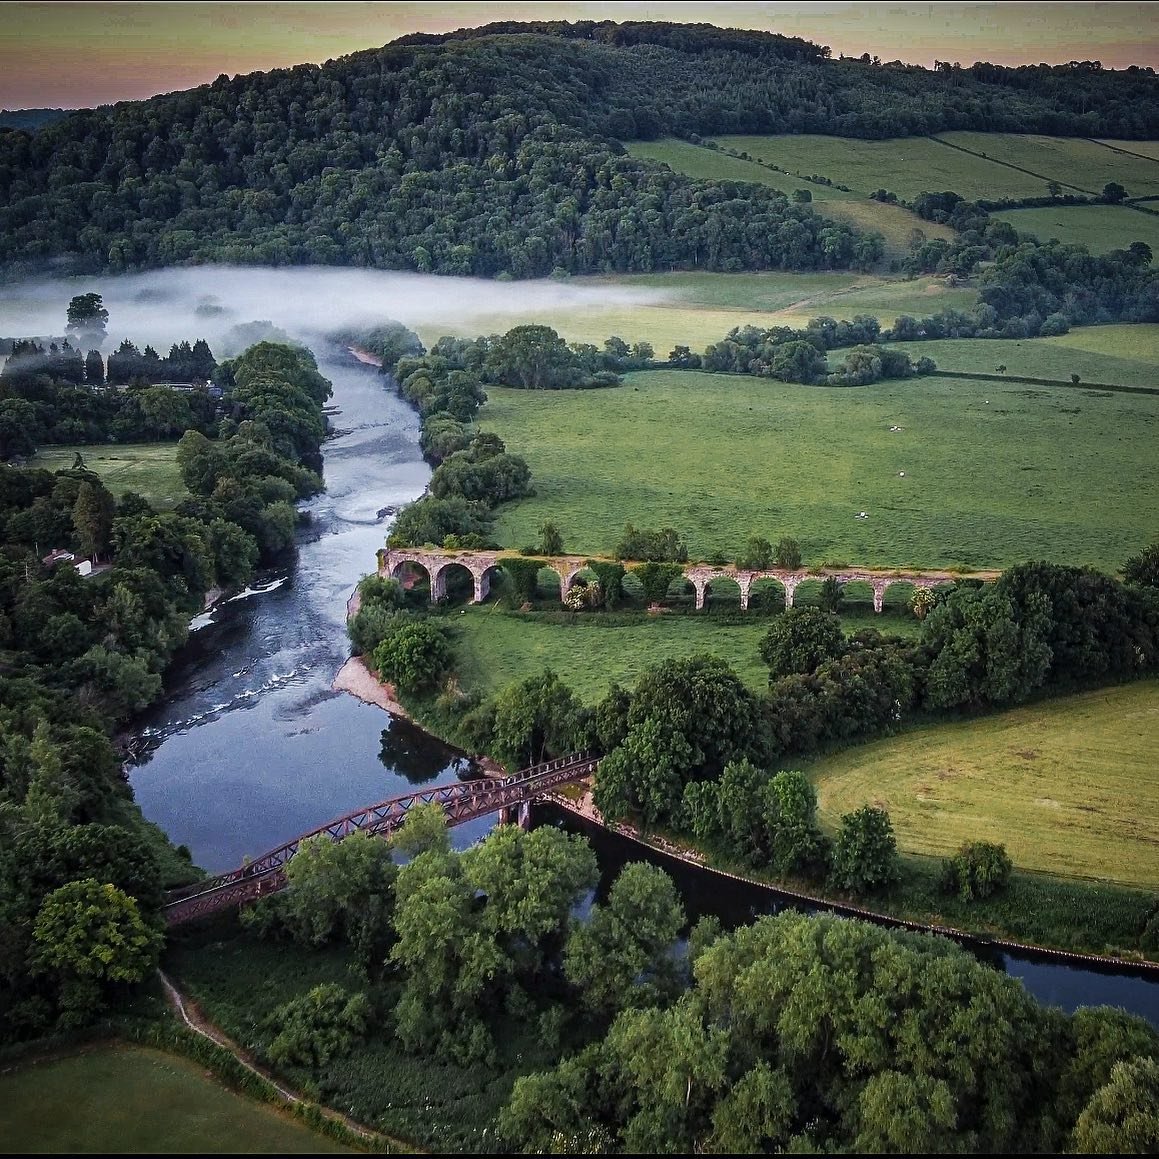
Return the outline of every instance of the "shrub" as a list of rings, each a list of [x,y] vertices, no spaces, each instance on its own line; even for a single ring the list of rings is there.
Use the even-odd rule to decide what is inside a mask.
[[[941,886],[944,893],[957,893],[962,901],[967,902],[976,899],[985,899],[1005,888],[1008,882],[1013,865],[1003,845],[984,842],[971,842],[963,844],[955,856],[943,862]]]
[[[838,616],[818,608],[799,607],[788,609],[776,619],[759,646],[761,658],[770,666],[770,682],[783,676],[796,673],[805,674],[813,672],[823,663],[841,656],[847,648],[845,638]]]
[[[832,883],[836,888],[858,894],[869,893],[893,883],[898,877],[896,842],[888,813],[884,810],[868,805],[843,816],[833,855]]]
[[[802,558],[801,549],[797,540],[791,537],[782,537],[777,543],[774,554],[775,563],[779,568],[794,569],[801,567]]]
[[[511,578],[513,591],[519,603],[532,602],[536,598],[539,572],[546,564],[541,558],[504,557],[497,562]]]
[[[279,1006],[270,1017],[270,1022],[279,1029],[268,1050],[268,1057],[276,1064],[297,1064],[314,1067],[323,1066],[334,1057],[348,1053],[365,1034],[370,1016],[370,1003],[364,993],[349,994],[336,984],[329,983],[316,986],[303,996]]]
[[[403,692],[413,692],[433,686],[450,665],[453,655],[444,629],[430,620],[408,619],[402,622],[379,643],[373,653],[373,664],[383,678],[393,683]]]

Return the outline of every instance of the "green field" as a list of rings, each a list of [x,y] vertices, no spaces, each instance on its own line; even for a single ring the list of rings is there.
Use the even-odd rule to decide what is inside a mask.
[[[909,201],[920,192],[952,190],[967,198],[1040,196],[1046,193],[1043,180],[989,160],[967,154],[928,137],[900,138],[874,141],[816,135],[779,135],[771,136],[727,136],[716,138],[720,145],[733,148],[797,174],[824,176],[864,196],[882,187]]]
[[[171,508],[188,496],[176,462],[176,443],[152,443],[148,444],[57,446],[44,447],[30,462],[31,466],[54,471],[71,467],[77,453],[81,454],[86,467],[96,473],[117,498],[127,491],[138,492],[158,508]]]
[[[1109,139],[1099,139],[1098,143],[1118,151],[1152,160],[1159,163],[1159,142],[1153,141],[1144,141]]]
[[[587,705],[602,699],[613,680],[630,688],[647,669],[661,662],[707,652],[723,657],[754,692],[768,687],[768,666],[759,658],[758,645],[771,626],[770,616],[753,613],[740,621],[710,615],[676,614],[632,617],[627,623],[622,616],[582,615],[569,622],[555,622],[538,616],[508,612],[493,604],[469,607],[449,618],[455,641],[457,674],[465,689],[489,696],[513,682],[546,668],[554,669]],[[890,634],[916,636],[919,623],[902,609],[911,589],[900,585],[891,591],[886,614],[879,616],[868,610],[841,617],[847,633],[871,626]]]
[[[197,1064],[156,1050],[120,1045],[98,1047],[78,1055],[27,1065],[0,1075],[0,1153],[258,1153],[275,1154],[352,1153],[344,1147],[284,1114],[221,1087]]]
[[[948,288],[942,278],[890,279],[846,272],[805,273],[673,273],[574,278],[573,283],[586,288],[639,291],[640,301],[542,307],[530,306],[521,313],[519,322],[551,325],[569,341],[601,343],[613,334],[630,342],[649,341],[662,359],[678,344],[700,352],[739,325],[803,327],[811,318],[826,315],[841,319],[867,313],[879,317],[887,327],[901,314],[924,315],[949,307],[967,309],[975,303],[977,291],[967,288]],[[429,347],[447,332],[467,336],[507,331],[514,323],[510,314],[488,314],[464,302],[449,310],[439,323],[416,326],[420,337]]]
[[[1159,681],[1149,680],[1068,697],[968,721],[925,726],[885,740],[850,749],[814,764],[809,771],[817,785],[821,815],[826,825],[835,826],[840,816],[867,802],[889,810],[901,850],[943,856],[967,840],[1003,842],[1017,867],[1154,888],[1159,886],[1159,770],[1154,759],[1159,741]]]
[[[1033,378],[1049,378],[1067,381],[1077,373],[1082,381],[1159,388],[1159,323],[1082,328],[1060,337],[1028,339],[997,339],[989,340],[949,339],[893,344],[917,358],[924,355],[933,358],[940,370],[992,374],[1005,365],[1007,374]],[[1085,417],[1093,400],[1084,399],[1078,405]],[[836,350],[831,356],[832,361],[839,362],[844,354]]]
[[[594,553],[612,550],[628,520],[642,527],[675,527],[686,537],[692,557],[735,556],[752,534],[796,536],[809,566],[828,560],[880,566],[996,568],[1033,557],[1112,569],[1156,537],[1154,512],[1159,504],[1159,462],[1155,457],[1159,396],[1092,396],[1079,390],[938,379],[898,381],[847,390],[790,385],[748,377],[669,371],[632,374],[619,389],[579,392],[528,392],[493,388],[479,418],[531,464],[536,496],[500,508],[496,535],[509,547],[532,543],[545,518],[558,523],[568,551]]]
[[[1018,232],[1034,234],[1041,243],[1054,239],[1064,243],[1085,245],[1093,254],[1128,247],[1133,241],[1142,241],[1159,251],[1159,216],[1134,210],[1125,206],[1097,205],[1061,206],[998,211],[993,215],[1009,222]]]
[[[1035,135],[969,132],[949,132],[938,135],[938,139],[1011,166],[1015,166],[1088,193],[1100,193],[1106,183],[1114,181],[1123,185],[1131,197],[1159,193],[1159,162],[1125,152],[1141,145],[1146,148],[1148,143],[1133,142],[1121,146],[1119,151],[1099,142],[1078,138],[1063,138]],[[1041,183],[1034,195],[1045,193]]]

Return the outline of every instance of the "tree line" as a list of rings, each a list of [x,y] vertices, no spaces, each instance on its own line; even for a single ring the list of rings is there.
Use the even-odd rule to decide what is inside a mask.
[[[331,390],[308,350],[262,343],[220,367],[231,393],[217,442],[191,431],[181,441],[178,460],[192,495],[171,511],[159,511],[130,491],[117,500],[82,461],[57,473],[0,465],[0,914],[6,937],[0,961],[0,1041],[84,1025],[153,972],[162,941],[159,911],[163,888],[194,879],[187,852],[175,851],[135,807],[112,737],[126,722],[160,695],[164,668],[187,636],[189,617],[202,610],[208,589],[244,586],[261,560],[291,545],[296,521],[293,501],[321,489],[318,448],[324,433],[322,407]],[[55,547],[110,565],[98,576],[83,578],[69,563],[42,560]]]

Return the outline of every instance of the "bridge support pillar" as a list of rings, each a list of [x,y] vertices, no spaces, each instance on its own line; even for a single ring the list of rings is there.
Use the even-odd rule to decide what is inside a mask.
[[[692,579],[691,581],[695,590],[695,606],[696,610],[703,610],[705,605],[707,586],[707,580],[702,580]]]
[[[740,606],[742,610],[748,610],[749,606],[751,586],[754,578],[750,575],[748,576],[739,576],[737,581],[740,589]]]
[[[874,612],[878,614],[883,612],[884,595],[888,585],[887,581],[879,581],[872,582]]]
[[[530,830],[531,824],[531,800],[523,801],[518,807],[517,816],[517,822],[520,828],[525,831]]]
[[[446,573],[447,569],[445,567],[440,569],[431,576],[431,600],[434,604],[446,598]]]
[[[785,609],[793,608],[793,601],[795,589],[801,581],[797,579],[786,578],[781,579],[785,593]]]
[[[474,587],[473,603],[480,603],[484,601],[489,593],[490,587],[490,577],[484,572],[482,573],[473,573]]]

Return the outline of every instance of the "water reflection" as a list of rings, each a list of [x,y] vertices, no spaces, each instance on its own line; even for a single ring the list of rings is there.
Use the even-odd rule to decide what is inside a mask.
[[[448,773],[462,777],[469,776],[474,769],[468,759],[449,747],[441,744],[411,722],[392,717],[389,725],[381,732],[379,760],[386,768],[403,777],[412,785],[421,785],[438,779]]]

